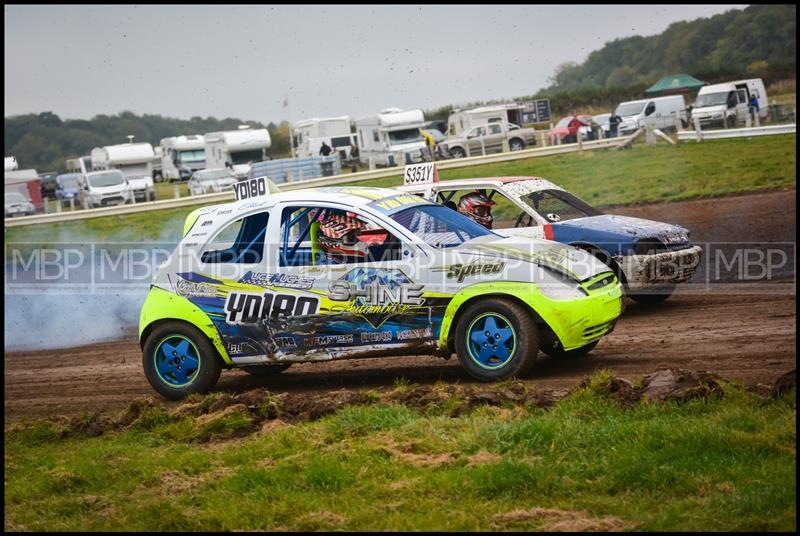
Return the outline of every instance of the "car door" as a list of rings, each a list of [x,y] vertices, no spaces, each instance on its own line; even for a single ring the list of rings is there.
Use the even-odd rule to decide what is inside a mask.
[[[472,128],[467,135],[467,141],[469,148],[470,156],[476,156],[484,154],[484,149],[483,149],[485,142],[486,130],[485,126],[481,126]]]
[[[505,139],[506,135],[503,131],[502,126],[498,123],[489,123],[486,127],[486,146],[487,152],[503,152],[503,142]]]
[[[380,220],[354,207],[348,207],[334,203],[287,203],[281,206],[281,221],[280,232],[274,245],[279,261],[276,270],[280,282],[306,286],[305,291],[320,298],[318,313],[292,319],[294,330],[285,335],[302,355],[314,354],[330,358],[349,357],[402,345],[425,333],[430,316],[425,308],[424,284],[415,280],[415,261],[418,254],[384,226]]]

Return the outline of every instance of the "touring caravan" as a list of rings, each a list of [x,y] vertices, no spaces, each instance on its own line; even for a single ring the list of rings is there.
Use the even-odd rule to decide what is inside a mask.
[[[194,171],[205,169],[206,165],[204,135],[183,135],[174,137],[163,138],[160,143],[162,153],[161,160],[162,175],[163,179],[168,181],[179,180],[188,180]]]
[[[375,165],[392,166],[430,161],[430,155],[424,138],[420,130],[425,124],[423,112],[418,110],[403,111],[397,108],[388,108],[377,114],[361,118],[355,121],[358,136],[360,161],[368,165],[371,160]]]
[[[94,171],[110,170],[115,169],[121,171],[133,192],[135,200],[153,201],[155,197],[152,173],[152,164],[155,158],[155,153],[150,143],[128,143],[101,147],[93,149],[91,153],[91,164]]]
[[[351,133],[351,118],[346,116],[326,118],[314,118],[296,122],[293,126],[293,141],[296,158],[308,158],[318,156],[323,141],[332,148],[334,154],[338,153],[342,161],[350,159],[351,146],[356,144],[355,135]]]
[[[247,126],[242,126],[239,130],[208,133],[204,135],[204,141],[206,164],[205,168],[210,169],[228,167],[238,179],[247,177],[251,164],[265,160],[267,156],[266,151],[271,145],[271,139],[267,129],[252,129]]]
[[[686,107],[683,95],[666,96],[625,102],[618,105],[614,113],[622,119],[618,127],[620,135],[628,135],[648,124],[659,129],[676,128],[676,119],[685,124],[687,119],[686,112]]]
[[[446,134],[450,137],[458,136],[463,132],[475,126],[481,126],[495,122],[510,123],[518,126],[522,126],[522,114],[524,106],[516,104],[504,104],[500,105],[487,106],[466,110],[458,110],[453,112],[448,119],[448,131]]]

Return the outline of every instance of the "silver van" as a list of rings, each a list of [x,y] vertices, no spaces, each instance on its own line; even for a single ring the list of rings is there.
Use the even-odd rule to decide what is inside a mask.
[[[133,191],[123,173],[118,170],[104,170],[82,174],[79,179],[80,189],[79,198],[83,209],[96,208],[102,206],[133,203]]]

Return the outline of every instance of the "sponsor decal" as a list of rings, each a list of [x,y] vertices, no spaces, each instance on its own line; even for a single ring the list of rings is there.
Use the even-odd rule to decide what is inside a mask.
[[[367,333],[360,333],[361,343],[374,342],[386,342],[391,341],[392,337],[391,331],[381,331],[383,332]]]
[[[240,343],[236,344],[229,344],[228,347],[228,352],[231,354],[240,354],[244,352],[244,344]]]
[[[276,320],[282,317],[293,316],[303,316],[316,314],[319,309],[319,301],[318,297],[302,296],[296,296],[287,294],[267,292],[260,294],[237,292],[232,292],[227,295],[224,309],[227,324],[254,324],[264,320]]]
[[[189,236],[191,237],[196,237],[205,236],[209,233],[205,232],[200,232],[198,233],[194,233]]]
[[[298,289],[311,289],[315,279],[311,277],[305,277],[289,274],[278,273],[272,274],[264,273],[260,273],[249,271],[238,281],[241,283],[252,284],[258,286],[266,287],[271,286]]]
[[[276,342],[280,348],[297,348],[297,344],[295,338],[292,336],[281,336],[279,337],[275,337]]]
[[[419,205],[428,203],[418,196],[411,194],[402,194],[371,202],[367,205],[372,207],[388,215],[410,206]]]
[[[201,227],[212,225],[213,221],[214,220],[205,220],[201,225]]]
[[[176,289],[179,295],[183,296],[204,297],[216,297],[217,293],[217,287],[209,283],[203,282],[193,282],[179,277],[176,282]]]
[[[505,266],[505,262],[501,261],[500,262],[490,263],[474,262],[467,264],[455,264],[448,267],[434,269],[434,271],[447,271],[446,277],[456,279],[460,284],[467,277],[475,275],[485,275],[501,273]]]
[[[334,335],[325,335],[308,337],[305,341],[305,346],[325,346],[333,344],[342,344],[353,343],[354,338],[352,334],[336,334]]]
[[[425,285],[413,283],[401,270],[391,269],[358,268],[348,272],[340,278],[329,283],[328,290],[328,299],[348,303],[341,309],[361,316],[377,329],[386,319],[395,314],[407,314],[412,306],[422,306],[426,300],[422,297]]]
[[[219,210],[217,213],[218,217],[220,215],[224,215],[232,213],[234,211],[231,209],[227,209],[225,210]]]
[[[425,338],[429,338],[433,337],[432,329],[429,327],[424,328],[412,329],[398,331],[397,336],[398,340],[419,339]]]

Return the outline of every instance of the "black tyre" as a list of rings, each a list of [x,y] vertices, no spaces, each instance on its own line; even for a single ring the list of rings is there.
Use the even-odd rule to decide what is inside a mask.
[[[173,400],[181,399],[193,393],[205,393],[217,384],[221,370],[221,360],[216,350],[206,336],[195,327],[182,322],[172,321],[158,326],[148,335],[143,348],[143,366],[146,377],[153,388],[164,397]]]
[[[735,116],[728,116],[726,119],[728,128],[734,128],[736,125],[736,120]]]
[[[463,148],[459,147],[452,147],[449,152],[451,157],[454,158],[463,158],[467,155],[466,154]]]
[[[525,142],[521,139],[517,138],[514,138],[509,141],[509,147],[510,151],[516,151],[523,150],[525,147]]]
[[[258,365],[242,367],[242,370],[254,376],[270,376],[278,374],[284,371],[290,367],[293,363],[288,363],[284,364]]]
[[[481,381],[494,381],[506,379],[514,376],[521,377],[529,372],[536,361],[539,347],[539,331],[529,311],[521,305],[508,299],[496,298],[476,301],[467,307],[460,316],[455,331],[456,352],[462,365],[471,376]]]
[[[551,357],[559,359],[564,358],[572,359],[586,356],[590,352],[596,347],[599,342],[599,339],[582,347],[567,351],[560,347],[548,346],[542,347],[542,351]]]

